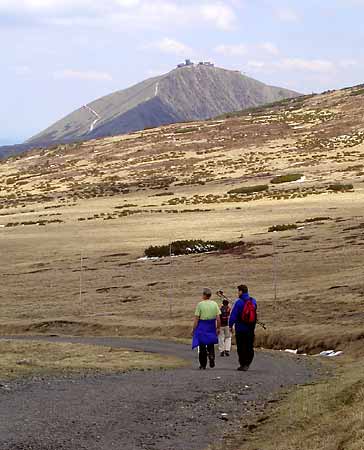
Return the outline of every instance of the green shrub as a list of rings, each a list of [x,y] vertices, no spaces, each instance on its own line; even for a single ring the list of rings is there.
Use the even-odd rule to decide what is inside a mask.
[[[175,256],[205,253],[213,251],[221,251],[231,249],[243,244],[242,242],[230,243],[223,241],[214,241],[192,240],[182,240],[178,241],[175,241],[170,244],[158,246],[151,246],[146,249],[144,253],[146,257],[165,257],[170,256],[170,251],[174,257]]]
[[[295,224],[284,224],[282,225],[278,225],[272,226],[268,229],[268,233],[269,232],[283,231],[296,229],[299,227]]]
[[[228,191],[228,194],[250,194],[252,193],[265,191],[269,189],[269,186],[267,185],[257,185],[253,186],[245,186]]]
[[[296,181],[300,180],[304,175],[302,174],[286,174],[288,175],[283,175],[275,177],[271,180],[271,184],[278,184]]]
[[[335,183],[330,185],[329,185],[328,189],[335,192],[346,192],[354,189],[353,184],[349,183],[347,184]]]

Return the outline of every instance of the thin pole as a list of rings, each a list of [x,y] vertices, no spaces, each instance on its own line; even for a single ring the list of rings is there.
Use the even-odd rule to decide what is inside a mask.
[[[80,271],[79,288],[79,300],[80,308],[82,305],[82,284],[83,264],[83,256],[81,251],[80,260]]]
[[[172,267],[172,243],[170,243],[170,268],[171,266],[170,274],[171,278],[170,293],[169,306],[169,310],[170,318],[172,318],[172,293],[173,289],[172,278],[173,274]]]
[[[276,307],[277,305],[277,295],[278,285],[277,266],[277,248],[276,244],[275,235],[276,232],[274,232],[273,235],[272,244],[273,242],[273,274],[274,294],[274,301]]]

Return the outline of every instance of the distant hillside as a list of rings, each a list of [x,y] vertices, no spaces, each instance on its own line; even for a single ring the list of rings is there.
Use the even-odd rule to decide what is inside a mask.
[[[303,96],[231,114],[212,120],[170,125],[113,137],[106,137],[98,140],[52,146],[48,149],[35,149],[26,154],[0,163],[0,209],[53,202],[71,202],[88,199],[114,197],[118,211],[123,216],[123,199],[131,214],[138,213],[139,209],[132,205],[145,206],[146,210],[165,208],[170,209],[196,207],[227,204],[230,208],[236,203],[261,199],[277,200],[302,198],[324,194],[328,196],[355,187],[355,193],[363,192],[364,172],[364,85],[316,95]],[[320,202],[327,203],[329,198],[322,196]]]
[[[6,145],[0,146],[0,159],[1,159],[21,153],[31,148],[32,148],[36,147],[33,145],[22,144],[18,145]]]
[[[270,86],[243,75],[237,71],[232,71],[205,65],[193,65],[175,69],[165,75],[149,79],[127,89],[110,94],[80,108],[51,126],[44,131],[29,139],[25,144],[34,146],[38,145],[43,146],[117,135],[172,123],[206,119],[222,114],[298,96],[297,92]]]

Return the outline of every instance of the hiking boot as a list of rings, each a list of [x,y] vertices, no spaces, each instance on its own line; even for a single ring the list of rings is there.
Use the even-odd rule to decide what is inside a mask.
[[[200,365],[199,370],[206,370],[206,367],[201,366]]]
[[[209,356],[209,364],[210,368],[214,368],[215,366],[215,358],[213,356]]]
[[[249,366],[241,366],[236,370],[241,371],[247,371],[249,370]]]
[[[223,357],[225,356],[225,352],[224,351],[220,353],[220,356]]]
[[[230,352],[229,351],[225,351],[225,356],[229,357],[230,356]]]

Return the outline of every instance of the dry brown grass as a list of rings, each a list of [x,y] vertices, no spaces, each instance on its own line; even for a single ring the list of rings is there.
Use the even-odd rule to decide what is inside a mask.
[[[288,202],[259,202],[243,210],[222,210],[216,207],[209,213],[183,214],[176,219],[170,215],[131,217],[124,221],[80,224],[69,221],[54,228],[28,227],[0,230],[1,247],[7,258],[0,261],[1,283],[0,332],[4,334],[41,334],[48,333],[72,335],[143,335],[174,338],[189,336],[191,316],[203,286],[210,286],[213,290],[222,289],[232,298],[236,295],[235,287],[244,280],[259,303],[260,317],[268,326],[268,333],[259,331],[257,344],[269,348],[299,348],[303,351],[315,352],[329,348],[347,349],[353,343],[362,341],[363,298],[364,290],[362,264],[364,253],[362,234],[362,199],[358,192],[327,198],[324,203],[317,199],[292,200]],[[240,240],[242,234],[251,245],[249,251],[204,255],[194,255],[157,261],[138,261],[147,245],[167,243],[176,238],[191,238]],[[301,223],[312,217],[333,217],[330,221],[304,224],[304,229],[267,234],[269,225],[290,222]],[[79,294],[81,250],[83,254],[82,298]],[[97,208],[103,201],[85,203],[82,208]],[[277,275],[277,300],[274,291],[274,271]]]
[[[211,446],[209,450],[283,450],[364,450],[364,380],[363,376],[364,362],[360,360],[355,362],[347,362],[339,371],[336,376],[328,381],[302,387],[292,392],[268,415],[266,414],[254,422],[245,424],[242,429],[225,441],[223,447]]]
[[[199,128],[198,132],[178,133],[179,125],[55,149],[32,152],[25,156],[0,163],[0,224],[38,222],[56,211],[60,223],[0,228],[0,244],[4,257],[0,262],[0,333],[30,334],[151,336],[177,339],[189,336],[194,307],[204,286],[235,296],[235,286],[244,281],[258,300],[260,317],[268,326],[268,332],[258,332],[257,344],[269,348],[294,348],[313,353],[331,348],[363,358],[364,278],[363,274],[364,244],[363,233],[364,175],[357,163],[364,157],[363,102],[354,89],[298,99],[290,109],[277,105],[213,122],[190,124]],[[291,396],[263,429],[258,445],[246,449],[291,449],[359,450],[363,418],[355,409],[363,407],[361,372],[363,368],[361,360],[346,369],[334,382],[304,388]],[[191,256],[159,261],[137,261],[147,246],[164,244],[182,239],[239,241],[243,239],[252,244],[249,252]],[[258,195],[229,197],[227,192],[237,187],[267,184],[274,176],[301,172],[306,178],[305,184],[280,185]],[[292,223],[305,228],[275,233],[266,233],[270,226]],[[353,184],[355,191],[334,193],[327,188],[334,183]],[[329,221],[304,223],[312,217],[331,217]],[[82,294],[80,299],[80,257],[83,253]],[[160,193],[174,192],[171,204]],[[201,202],[208,203],[208,211],[201,211]]]
[[[145,370],[174,368],[184,365],[183,361],[176,358],[151,354],[123,349],[117,349],[108,347],[62,343],[48,343],[13,341],[0,341],[0,379],[5,380],[22,377],[43,375],[72,374],[91,372],[123,372],[131,370]]]

